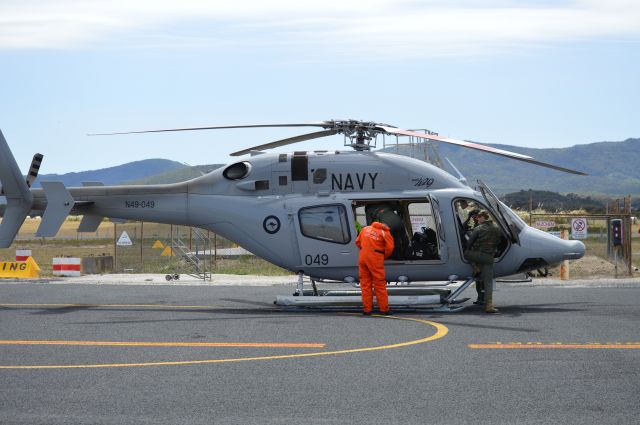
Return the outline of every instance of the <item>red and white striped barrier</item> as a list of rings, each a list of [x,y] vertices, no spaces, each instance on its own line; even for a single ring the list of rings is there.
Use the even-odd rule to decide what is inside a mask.
[[[81,276],[81,258],[53,258],[53,276]]]
[[[28,258],[32,256],[32,251],[30,250],[16,250],[15,259],[16,262],[25,262]]]

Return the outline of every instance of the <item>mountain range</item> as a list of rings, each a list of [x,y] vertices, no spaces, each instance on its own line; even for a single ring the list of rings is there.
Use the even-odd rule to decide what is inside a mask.
[[[128,163],[121,165],[102,169],[62,174],[40,174],[34,183],[32,187],[40,187],[39,181],[55,181],[62,182],[68,187],[81,187],[83,182],[101,182],[107,185],[125,184],[127,182],[148,177],[162,174],[173,171],[185,169],[190,167],[179,162],[163,159],[147,159]]]
[[[529,189],[550,191],[562,193],[574,193],[599,196],[640,195],[640,138],[629,139],[621,142],[602,142],[580,145],[564,148],[538,149],[496,144],[485,144],[493,147],[531,156],[537,160],[588,173],[588,176],[573,175],[511,159],[453,145],[438,144],[437,148],[445,170],[453,174],[457,175],[445,160],[449,159],[473,187],[476,179],[481,179],[497,193],[504,194]],[[416,157],[424,157],[424,147],[420,145],[412,148],[408,146],[388,147],[384,150]]]
[[[601,142],[562,148],[538,149],[496,144],[487,144],[494,147],[531,156],[538,160],[569,168],[586,172],[588,176],[572,175],[522,162],[452,145],[438,144],[437,149],[447,171],[457,175],[444,159],[449,159],[473,187],[476,179],[481,179],[499,195],[528,189],[597,196],[640,195],[640,139],[635,138],[619,142]],[[193,167],[174,161],[163,159],[149,159],[98,170],[61,174],[40,175],[33,186],[38,187],[38,181],[61,181],[67,186],[81,186],[83,181],[100,181],[106,184],[142,184],[169,183],[191,179],[221,166],[221,164],[203,165]],[[390,147],[387,145],[386,151],[420,158],[424,157],[424,145]]]

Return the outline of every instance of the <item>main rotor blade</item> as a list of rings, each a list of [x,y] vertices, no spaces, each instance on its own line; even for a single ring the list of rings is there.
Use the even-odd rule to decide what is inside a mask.
[[[89,136],[97,136],[120,135],[132,134],[151,133],[168,132],[191,131],[221,129],[252,128],[264,128],[287,127],[321,127],[326,128],[331,126],[324,122],[316,122],[314,123],[300,123],[278,124],[257,124],[235,125],[211,126],[186,128],[162,129],[122,132],[102,133],[96,133],[86,134]]]
[[[381,126],[380,128],[386,132],[392,134],[402,135],[415,137],[427,140],[439,141],[445,143],[452,144],[493,154],[518,160],[568,173],[580,175],[587,175],[586,173],[539,161],[529,156],[517,153],[499,149],[484,145],[440,136],[421,133],[389,127]]]
[[[288,138],[264,144],[241,150],[230,154],[232,156],[240,156],[255,150],[262,150],[274,148],[283,146],[303,141],[334,135],[339,132],[336,130],[325,130],[317,132],[309,133]]]

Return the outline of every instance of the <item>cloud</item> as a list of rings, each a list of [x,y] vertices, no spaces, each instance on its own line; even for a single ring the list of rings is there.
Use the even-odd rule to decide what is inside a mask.
[[[347,56],[378,55],[388,57],[488,54],[541,44],[585,40],[616,39],[637,41],[640,37],[640,2],[633,0],[518,1],[514,0],[401,1],[385,0],[269,0],[206,1],[202,0],[110,0],[38,0],[32,1],[4,0],[0,5],[0,49],[69,49],[165,47],[191,48],[268,47],[276,49],[298,49],[303,46],[310,56],[319,52]]]

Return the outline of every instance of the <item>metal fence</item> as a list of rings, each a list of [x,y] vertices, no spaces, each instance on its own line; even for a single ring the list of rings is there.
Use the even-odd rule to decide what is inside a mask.
[[[529,225],[560,237],[561,231],[567,231],[571,239],[578,239],[585,243],[586,249],[586,255],[592,255],[606,260],[614,265],[614,274],[632,276],[638,260],[634,256],[633,247],[640,243],[639,234],[633,232],[632,218],[630,213],[600,214],[577,214],[529,213]],[[618,246],[614,244],[612,232],[612,220],[621,220],[622,226],[622,244]]]

